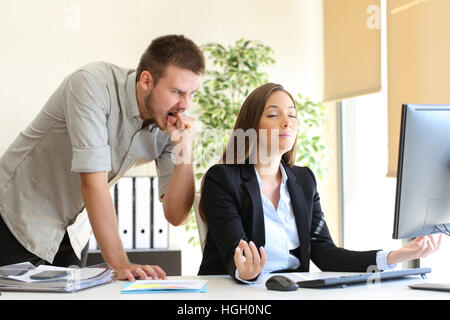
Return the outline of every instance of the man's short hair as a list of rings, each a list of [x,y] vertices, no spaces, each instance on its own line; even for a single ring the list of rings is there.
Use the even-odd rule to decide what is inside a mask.
[[[199,75],[203,74],[205,71],[205,58],[200,48],[191,40],[181,35],[166,35],[154,39],[142,56],[136,71],[137,75],[137,81],[139,81],[143,71],[149,71],[153,79],[155,85],[162,76],[169,65],[174,65],[180,68],[189,70]]]

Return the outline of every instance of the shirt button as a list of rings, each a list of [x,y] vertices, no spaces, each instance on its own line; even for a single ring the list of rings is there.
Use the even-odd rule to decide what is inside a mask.
[[[127,158],[128,159],[130,160],[131,159],[131,155],[128,155]]]

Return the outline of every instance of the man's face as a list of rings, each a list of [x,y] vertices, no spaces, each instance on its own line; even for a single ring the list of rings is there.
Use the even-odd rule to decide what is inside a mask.
[[[161,130],[167,130],[168,116],[176,116],[189,108],[193,95],[200,85],[200,76],[189,70],[180,68],[176,66],[169,65],[163,75],[145,98],[145,107],[151,115],[151,117],[156,123]]]

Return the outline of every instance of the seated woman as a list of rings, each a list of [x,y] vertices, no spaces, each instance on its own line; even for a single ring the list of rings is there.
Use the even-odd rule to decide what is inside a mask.
[[[412,241],[399,250],[388,252],[379,250],[367,251],[352,251],[337,247],[332,240],[321,207],[314,173],[308,168],[294,165],[296,149],[297,123],[295,103],[291,95],[280,85],[269,83],[254,90],[244,102],[237,118],[233,134],[224,152],[222,163],[212,166],[204,176],[199,207],[201,216],[207,221],[208,231],[199,275],[228,274],[240,282],[246,282],[254,280],[262,273],[281,271],[309,272],[310,259],[323,271],[366,272],[370,266],[377,266],[380,270],[387,269],[400,262],[427,256],[439,247],[441,238],[421,237]]]

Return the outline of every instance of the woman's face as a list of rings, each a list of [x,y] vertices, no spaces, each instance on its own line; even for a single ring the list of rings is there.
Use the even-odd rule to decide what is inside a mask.
[[[295,108],[294,103],[288,94],[282,91],[276,91],[270,95],[265,104],[264,110],[259,123],[260,150],[264,150],[269,157],[273,156],[277,153],[282,155],[292,149],[296,138],[298,128]]]

